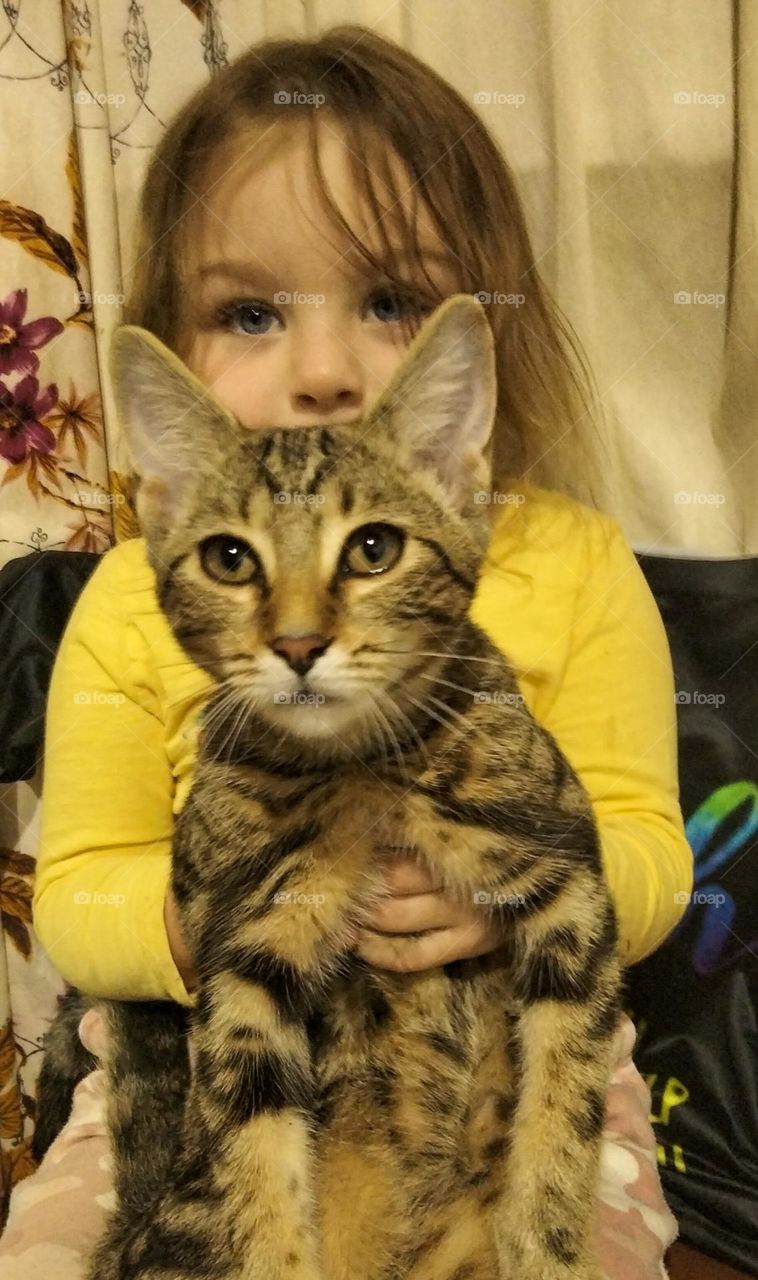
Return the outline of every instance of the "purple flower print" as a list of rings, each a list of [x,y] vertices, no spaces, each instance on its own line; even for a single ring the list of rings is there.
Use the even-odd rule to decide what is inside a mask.
[[[18,289],[8,295],[0,304],[0,375],[15,372],[25,374],[34,373],[38,368],[39,360],[33,349],[43,346],[63,330],[63,324],[53,316],[43,317],[27,324],[23,323],[27,307],[27,289]]]
[[[55,446],[56,438],[52,430],[39,421],[58,400],[58,387],[51,383],[41,394],[37,378],[29,375],[20,380],[12,390],[0,382],[0,457],[13,464],[23,462],[31,452],[50,453]]]

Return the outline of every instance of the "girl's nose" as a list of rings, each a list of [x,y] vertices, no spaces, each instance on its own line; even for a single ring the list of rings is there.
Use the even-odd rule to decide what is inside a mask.
[[[292,366],[290,393],[293,408],[298,411],[338,417],[350,420],[360,413],[364,400],[364,385],[360,363],[335,337],[329,342],[322,338],[317,347],[305,348]]]

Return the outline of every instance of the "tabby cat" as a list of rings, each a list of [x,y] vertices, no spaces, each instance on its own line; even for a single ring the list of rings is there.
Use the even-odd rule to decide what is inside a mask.
[[[357,424],[255,431],[243,429],[171,352],[146,331],[125,325],[113,338],[111,368],[118,411],[140,475],[138,509],[161,607],[184,651],[216,680],[204,715],[193,786],[175,825],[171,881],[201,983],[195,1007],[101,1001],[113,1049],[106,1064],[118,1205],[94,1259],[89,1280],[601,1280],[590,1233],[604,1105],[621,992],[615,918],[601,870],[599,839],[588,795],[553,738],[527,711],[506,658],[467,616],[491,532],[488,458],[496,404],[492,337],[483,309],[473,297],[456,294],[426,319],[387,389]],[[375,849],[400,837],[436,870],[447,891],[490,912],[503,925],[503,947],[489,955],[408,974],[372,969],[350,947],[349,929],[365,922],[383,892]],[[74,994],[70,1003],[65,1041],[88,1002]],[[55,1026],[44,1079],[55,1080]]]

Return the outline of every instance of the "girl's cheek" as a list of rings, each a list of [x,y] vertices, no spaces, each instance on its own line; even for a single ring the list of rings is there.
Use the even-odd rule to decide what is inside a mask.
[[[242,425],[252,429],[272,425],[283,415],[284,407],[283,384],[275,366],[277,353],[269,348],[267,352],[262,343],[255,351],[251,346],[238,341],[230,342],[228,336],[221,334],[218,338],[201,335],[196,339],[187,362],[189,368],[214,394],[223,406],[235,415]]]
[[[407,351],[407,345],[391,338],[386,334],[368,338],[355,353],[359,358],[365,375],[366,410],[389,383],[395,371],[401,363]]]

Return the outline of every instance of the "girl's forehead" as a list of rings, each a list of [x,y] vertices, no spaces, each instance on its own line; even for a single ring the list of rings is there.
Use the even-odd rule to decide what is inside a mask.
[[[227,144],[206,168],[200,201],[190,210],[188,244],[191,258],[238,260],[256,246],[274,260],[280,245],[296,251],[307,243],[314,252],[344,255],[346,263],[362,264],[361,255],[326,203],[313,165],[309,131],[300,124],[257,126]],[[381,256],[383,251],[383,231],[400,250],[404,247],[410,226],[421,249],[432,254],[445,249],[401,159],[386,145],[378,155],[372,185],[379,208],[374,206],[355,174],[349,142],[338,122],[324,117],[318,128],[318,158],[325,186],[341,214],[362,243]]]
[[[208,166],[206,184],[212,192],[221,187],[226,191],[246,184],[302,192],[307,188],[317,190],[312,154],[313,136],[307,119],[290,122],[252,123],[222,147]],[[386,202],[389,208],[403,192],[412,193],[414,184],[402,161],[389,142],[378,135],[370,136],[364,141],[364,153],[357,157],[347,130],[339,120],[325,113],[315,121],[315,138],[319,165],[330,193],[342,200],[360,203],[363,193],[361,184],[355,180],[355,159],[361,171],[373,173],[374,186],[386,187]]]

